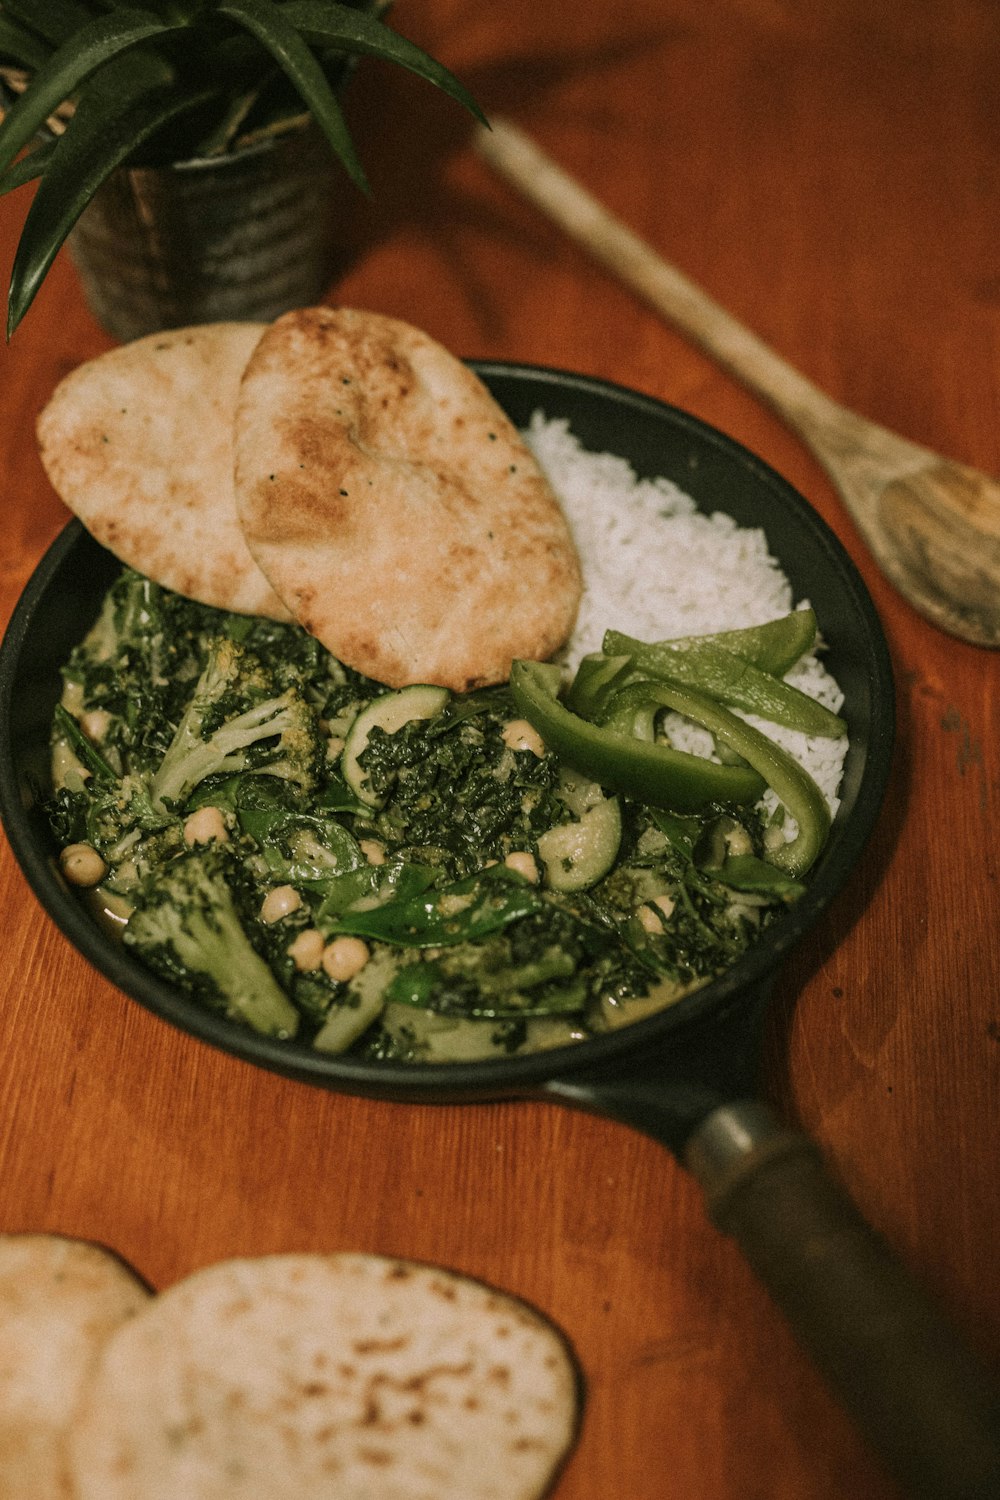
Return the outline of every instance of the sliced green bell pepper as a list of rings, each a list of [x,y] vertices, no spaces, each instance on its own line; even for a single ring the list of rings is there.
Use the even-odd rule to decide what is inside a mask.
[[[627,724],[653,704],[673,710],[706,729],[763,777],[798,824],[796,837],[769,854],[769,861],[792,876],[800,876],[813,864],[826,839],[830,826],[830,811],[824,794],[797,760],[763,734],[711,698],[692,689],[666,683],[646,681],[627,686],[613,696],[606,711],[606,724],[615,725]]]
[[[617,791],[649,806],[669,808],[679,812],[695,812],[713,802],[754,803],[764,791],[764,779],[749,766],[724,766],[665,746],[635,739],[630,735],[594,725],[565,707],[557,698],[561,675],[558,666],[521,660],[513,662],[510,682],[511,692],[520,711],[539,733],[548,748],[572,768],[592,778],[603,787]]]
[[[636,677],[633,658],[627,654],[615,655],[598,652],[584,655],[566,692],[565,703],[568,709],[586,719],[594,719],[613,692],[617,691]]]
[[[699,690],[722,703],[808,735],[838,739],[846,733],[846,725],[840,717],[813,698],[710,638],[648,644],[614,631],[606,632],[603,644],[609,660],[619,662],[623,656],[631,658],[631,678],[650,677]],[[613,677],[608,673],[610,687],[628,680],[629,674],[621,668]]]

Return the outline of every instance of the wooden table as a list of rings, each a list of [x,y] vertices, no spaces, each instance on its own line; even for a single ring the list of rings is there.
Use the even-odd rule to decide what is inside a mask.
[[[222,1256],[351,1248],[436,1260],[528,1297],[568,1331],[587,1375],[588,1395],[580,1444],[556,1491],[560,1500],[844,1500],[889,1500],[896,1492],[834,1404],[735,1250],[708,1225],[696,1186],[659,1146],[621,1126],[538,1103],[412,1108],[338,1097],[255,1070],[178,1033],[121,995],[87,966],[41,913],[5,844],[0,852],[4,924],[0,1064],[0,1228],[59,1230],[112,1244],[158,1288]],[[784,969],[770,1017],[766,1062],[769,1093],[820,1142],[860,1205],[990,1360],[1000,1356],[997,1242],[1000,1235],[1000,955],[998,883],[1000,656],[946,638],[921,620],[881,579],[818,467],[779,422],[498,184],[470,148],[467,121],[422,84],[373,69],[359,77],[351,104],[375,187],[352,264],[330,297],[411,319],[463,356],[513,358],[605,376],[689,409],[754,448],[814,502],[854,554],[885,624],[898,679],[899,742],[890,792],[875,838],[847,893]],[[765,0],[618,0],[617,4],[465,6],[453,0],[409,0],[396,23],[462,73],[487,107],[510,116],[632,226],[838,400],[926,445],[985,469],[1000,470],[1000,266],[997,259],[1000,37],[988,7],[969,0],[773,4]],[[5,619],[42,551],[67,518],[36,460],[33,418],[62,374],[107,346],[62,258],[1,362],[0,453],[4,508],[0,601]],[[26,193],[0,208],[4,282]]]

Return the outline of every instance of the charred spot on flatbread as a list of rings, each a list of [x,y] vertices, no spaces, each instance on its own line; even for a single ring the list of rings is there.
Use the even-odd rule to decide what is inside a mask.
[[[287,620],[290,616],[251,556],[237,518],[233,490],[232,423],[240,376],[265,325],[227,322],[158,333],[114,349],[82,365],[60,382],[37,421],[41,460],[56,491],[97,540],[122,561],[173,591],[217,608]]]
[[[358,310],[321,307],[288,313],[265,331],[244,371],[235,417],[236,505],[250,550],[295,619],[346,664],[391,687],[430,681],[459,691],[506,679],[515,657],[546,658],[562,645],[573,628],[582,588],[580,568],[569,527],[549,482],[516,429],[475,374],[428,335],[402,321]]]

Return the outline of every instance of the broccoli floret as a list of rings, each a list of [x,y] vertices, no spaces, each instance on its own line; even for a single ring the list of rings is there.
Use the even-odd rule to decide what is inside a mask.
[[[223,636],[211,643],[208,658],[172,740],[153,777],[151,791],[153,805],[158,808],[182,808],[196,786],[210,776],[251,771],[285,779],[305,793],[316,787],[326,751],[316,713],[294,687],[275,693],[273,680],[257,657],[238,642]]]
[[[136,858],[139,847],[151,835],[160,833],[173,821],[152,805],[145,779],[137,775],[127,774],[113,786],[96,787],[91,799],[86,836],[100,851],[109,864],[116,865],[125,857]]]
[[[74,714],[97,710],[109,715],[108,731],[102,739],[102,751],[118,767],[151,775],[161,760],[200,673],[208,645],[224,628],[225,615],[171,593],[135,572],[125,568],[105,597],[100,614],[84,641],[75,648],[64,671],[67,687],[64,701]]]
[[[124,940],[154,971],[262,1034],[286,1038],[295,1035],[299,1016],[266,962],[253,947],[243,925],[229,880],[230,864],[225,852],[215,847],[183,853],[162,866],[143,887],[124,933]]]
[[[71,714],[60,703],[54,714],[54,739],[72,759],[64,760],[61,779],[48,804],[49,822],[62,845],[81,840],[89,842],[112,868],[127,859],[137,872],[143,871],[156,848],[170,848],[180,835],[169,815],[152,806],[146,777],[128,771],[120,776],[98,747],[90,743]]]

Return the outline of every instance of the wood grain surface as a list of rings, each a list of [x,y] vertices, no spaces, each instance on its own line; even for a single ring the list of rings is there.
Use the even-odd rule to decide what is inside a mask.
[[[40,910],[5,843],[0,848],[0,900],[4,929],[0,1011],[0,1230],[58,1230],[110,1243],[158,1288],[224,1255],[355,1248],[439,1261],[527,1297],[566,1329],[585,1371],[588,1398],[579,1446],[557,1487],[558,1500],[844,1500],[893,1500],[896,1492],[833,1403],[735,1250],[708,1225],[696,1187],[662,1148],[625,1127],[542,1103],[413,1108],[336,1096],[256,1070],[175,1031],[120,994],[77,956]],[[1000,1089],[1000,656],[948,639],[918,617],[880,578],[818,466],[779,422],[497,182],[470,148],[468,122],[420,82],[373,66],[360,73],[349,104],[375,191],[368,206],[344,195],[350,258],[329,298],[411,319],[461,355],[533,362],[610,378],[686,408],[754,448],[808,497],[856,557],[884,623],[897,673],[899,740],[890,792],[875,838],[847,891],[783,970],[768,1020],[766,1092],[819,1141],[861,1207],[989,1359],[1000,1362]],[[513,118],[606,204],[834,398],[914,440],[990,472],[1000,472],[999,29],[989,0],[799,0],[579,0],[570,8],[527,1],[399,0],[395,24],[450,64],[489,108]],[[111,344],[87,313],[71,266],[63,256],[0,362],[0,471],[3,493],[0,605],[4,620],[65,514],[37,462],[33,420],[60,376]],[[5,282],[29,189],[0,204],[0,270]]]

